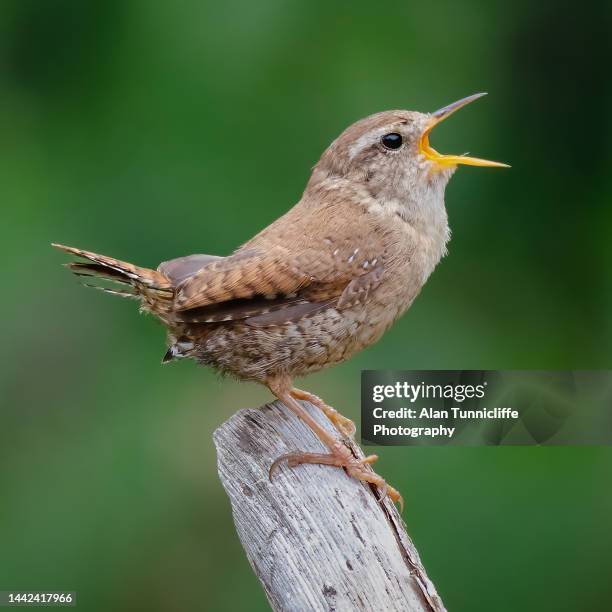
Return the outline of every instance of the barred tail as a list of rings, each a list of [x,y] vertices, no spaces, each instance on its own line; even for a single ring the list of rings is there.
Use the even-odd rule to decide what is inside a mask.
[[[74,273],[79,276],[92,278],[94,282],[107,281],[120,285],[120,287],[108,287],[98,284],[83,283],[86,285],[118,296],[135,299],[142,299],[142,305],[144,309],[157,314],[168,312],[171,308],[174,295],[174,289],[171,282],[165,275],[158,271],[133,265],[133,264],[95,253],[59,244],[53,243],[52,246],[89,261],[81,262],[71,262],[65,265]]]

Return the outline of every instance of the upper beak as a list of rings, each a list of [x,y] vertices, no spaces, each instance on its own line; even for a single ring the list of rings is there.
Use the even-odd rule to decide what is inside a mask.
[[[477,93],[457,101],[444,107],[433,113],[421,137],[419,144],[419,150],[424,156],[434,162],[441,168],[445,168],[455,166],[460,164],[476,166],[499,167],[511,167],[507,164],[461,155],[442,155],[430,146],[429,141],[429,134],[433,128],[456,111],[486,94],[487,93]]]

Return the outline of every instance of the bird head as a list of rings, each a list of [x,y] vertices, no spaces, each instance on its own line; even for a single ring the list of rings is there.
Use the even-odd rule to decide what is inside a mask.
[[[430,144],[430,135],[433,129],[452,114],[485,94],[478,93],[448,105],[433,113],[424,113],[402,110],[386,111],[369,116],[348,127],[326,150],[315,168],[312,181],[318,182],[327,179],[345,179],[365,189],[380,202],[406,202],[413,205],[424,204],[435,194],[443,200],[444,187],[458,166],[463,165],[490,167],[509,167],[505,164],[464,155],[447,155],[437,152]]]

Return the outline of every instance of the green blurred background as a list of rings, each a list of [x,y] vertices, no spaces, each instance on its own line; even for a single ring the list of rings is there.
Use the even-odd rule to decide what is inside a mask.
[[[226,254],[297,202],[312,166],[324,148],[348,124],[369,113],[396,107],[429,111],[481,89],[491,94],[435,130],[434,145],[444,152],[471,153],[512,163],[512,170],[460,169],[446,192],[453,237],[449,253],[407,315],[376,345],[346,364],[311,377],[303,385],[354,418],[358,418],[360,369],[609,368],[612,337],[610,126],[610,2],[512,2],[346,2],[279,0],[262,2],[6,0],[0,4],[0,151],[3,357],[0,372],[0,589],[69,589],[78,591],[78,607],[87,610],[265,610],[269,607],[234,534],[229,505],[216,476],[211,432],[237,409],[268,401],[266,389],[224,380],[188,361],[161,368],[165,332],[153,320],[137,316],[135,304],[82,289],[59,265],[66,258],[48,246],[53,239],[147,265],[192,252]],[[405,494],[405,520],[449,611],[583,610],[612,608],[612,450],[608,448],[384,448],[378,470]]]

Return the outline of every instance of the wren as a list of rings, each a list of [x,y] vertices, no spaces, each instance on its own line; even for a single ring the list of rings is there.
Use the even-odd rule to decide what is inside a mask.
[[[106,256],[57,244],[53,245],[85,260],[67,264],[75,274],[114,282],[113,287],[97,286],[105,291],[139,301],[143,311],[153,314],[168,328],[169,347],[163,361],[189,357],[224,374],[266,385],[292,412],[307,424],[330,451],[326,454],[298,452],[279,457],[269,469],[286,460],[290,468],[307,462],[342,467],[349,475],[380,488],[383,494],[401,503],[401,495],[370,468],[376,456],[356,460],[342,438],[354,435],[355,425],[316,396],[293,387],[293,379],[347,360],[358,351],[376,342],[410,306],[445,252],[450,235],[444,201],[445,186],[458,165],[505,167],[501,163],[465,156],[441,155],[428,144],[431,130],[455,111],[485,94],[474,94],[430,114],[402,110],[386,111],[358,120],[333,141],[314,168],[300,202],[227,257],[198,254],[165,261],[156,270],[143,268]],[[340,435],[333,435],[308,414],[297,400],[307,400],[321,409],[334,424]]]

